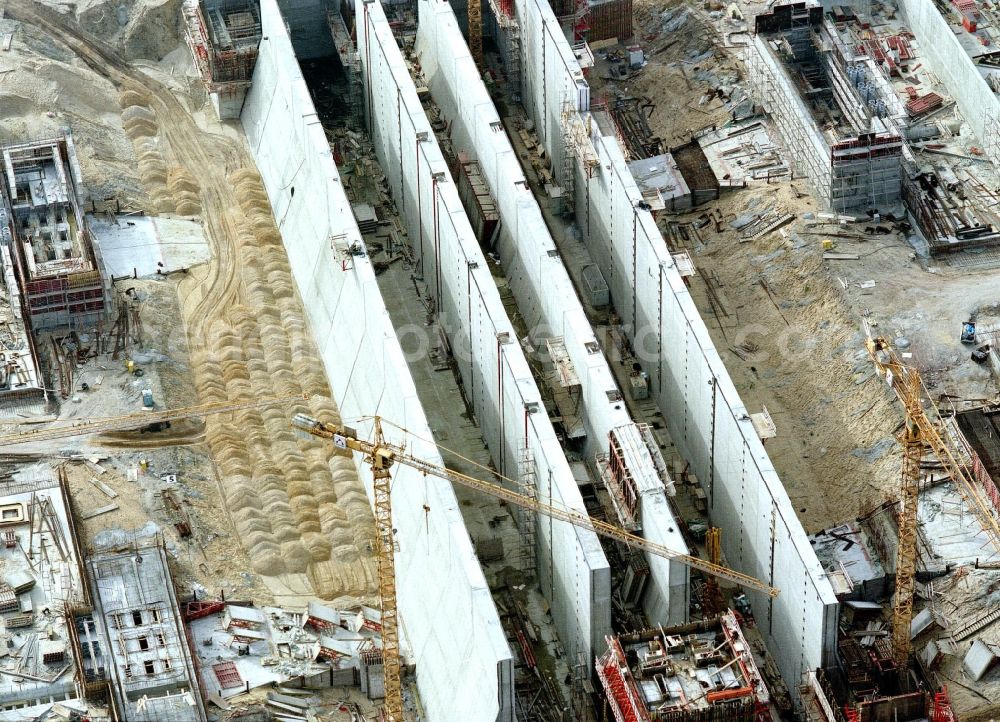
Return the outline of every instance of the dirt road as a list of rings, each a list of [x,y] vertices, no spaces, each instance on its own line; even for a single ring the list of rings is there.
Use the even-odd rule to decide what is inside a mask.
[[[373,528],[368,501],[350,460],[332,456],[326,445],[294,436],[288,422],[295,410],[335,419],[337,414],[311,337],[263,187],[245,148],[220,132],[205,132],[170,88],[122,60],[109,46],[83,32],[71,19],[37,3],[15,0],[6,4],[7,16],[45,31],[118,89],[124,126],[137,151],[143,182],[159,208],[200,214],[214,255],[208,265],[191,273],[181,287],[181,304],[196,388],[201,402],[246,399],[267,395],[309,394],[313,399],[290,408],[240,412],[229,418],[213,417],[206,422],[206,436],[219,472],[222,498],[257,572],[264,575],[278,600],[315,595],[327,599],[349,596],[370,597],[375,588],[370,544]]]

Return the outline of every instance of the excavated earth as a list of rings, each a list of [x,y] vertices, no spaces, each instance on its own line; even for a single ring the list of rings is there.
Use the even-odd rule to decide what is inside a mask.
[[[204,107],[204,93],[184,93],[182,83],[163,82],[131,61],[136,58],[158,58],[178,48],[176,1],[132,3],[128,19],[106,3],[78,7],[75,18],[30,1],[7,2],[5,22],[17,21],[19,35],[46,49],[31,60],[49,80],[48,95],[40,98],[17,71],[20,122],[5,117],[4,127],[12,131],[49,108],[60,110],[61,81],[86,83],[87,92],[68,90],[107,118],[100,133],[89,123],[74,129],[86,183],[90,172],[99,177],[99,196],[115,195],[150,212],[201,218],[213,254],[210,263],[191,271],[179,286],[181,318],[199,402],[243,401],[296,395],[300,400],[207,418],[203,432],[218,471],[220,496],[254,568],[276,595],[315,595],[323,599],[370,598],[374,593],[373,522],[366,494],[350,459],[332,456],[328,444],[293,433],[288,420],[299,411],[332,421],[338,418],[264,188],[240,135],[214,121]],[[164,38],[154,39],[140,29],[164,27]],[[88,142],[92,136],[102,144],[98,151]]]

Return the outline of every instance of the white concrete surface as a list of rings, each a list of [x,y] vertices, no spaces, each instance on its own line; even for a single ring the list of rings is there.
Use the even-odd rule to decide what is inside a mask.
[[[794,696],[804,672],[833,662],[836,638],[837,601],[778,477],[754,430],[748,414],[649,212],[635,208],[641,198],[616,139],[595,134],[593,139],[601,160],[600,171],[587,181],[578,165],[576,174],[577,220],[594,258],[610,286],[612,299],[650,378],[650,392],[660,406],[672,438],[706,489],[712,521],[722,527],[725,563],[783,590],[777,600],[751,593],[757,624]],[[560,58],[562,77],[554,77],[548,64],[525,62],[526,75],[539,75],[544,66],[544,82],[525,85],[526,104],[539,127],[551,123],[553,89],[577,83],[578,64],[566,58],[573,54],[562,34],[552,31],[551,11],[544,0],[521,0],[514,5],[522,28],[535,29],[524,34],[553,47],[533,50],[537,59]],[[550,155],[560,154],[561,136],[552,132],[540,137]]]
[[[775,601],[757,593],[751,595],[759,627],[791,690],[795,688],[803,673],[832,661],[836,632],[836,599],[785,491],[755,431],[748,414],[650,214],[634,207],[641,199],[616,138],[606,137],[595,140],[605,171],[588,183],[590,208],[578,215],[587,242],[599,266],[613,269],[608,278],[611,295],[650,376],[650,392],[660,406],[672,438],[707,491],[711,522],[722,527],[725,563],[783,590]]]
[[[425,77],[436,102],[451,125],[451,141],[456,152],[465,152],[478,161],[501,216],[502,228],[498,249],[509,284],[530,332],[532,347],[543,350],[546,338],[562,337],[582,387],[582,415],[587,432],[586,457],[592,469],[594,454],[608,451],[610,430],[632,422],[624,402],[609,400],[608,392],[619,390],[547,227],[540,208],[527,185],[517,156],[500,124],[499,117],[463,39],[454,11],[449,4],[422,0],[418,3],[419,19],[416,47]],[[673,625],[687,621],[689,572],[686,566],[649,556],[652,586],[647,592],[647,611],[654,622]],[[661,487],[658,494],[644,495],[642,518],[647,537],[682,553],[688,550]]]
[[[565,110],[588,112],[590,105],[590,90],[578,62],[547,0],[514,0],[515,12],[520,25],[523,57],[521,63],[522,74],[521,85],[522,103],[536,123],[537,136],[551,154],[553,171],[561,183],[566,182],[562,175],[562,165],[564,154],[562,139],[562,115]]]
[[[343,271],[334,253],[332,238],[361,241],[324,133],[312,103],[275,0],[261,0],[261,15],[264,35],[251,89],[241,119],[271,203],[336,402],[345,421],[378,413],[426,438],[433,438],[367,258],[354,258],[353,270]],[[454,493],[448,483],[402,468],[396,470],[393,493],[394,521],[398,533],[397,580],[401,621],[417,662],[417,684],[428,721],[443,722],[456,720],[513,722],[513,662],[497,612],[471,544]],[[413,453],[441,464],[436,447],[414,441]],[[369,468],[357,459],[358,471],[371,493]],[[371,433],[368,422],[355,423],[362,434]]]
[[[544,404],[482,253],[381,5],[356,1],[358,47],[371,122],[371,134],[381,166],[387,171],[389,186],[410,238],[417,242],[417,257],[426,283],[439,304],[438,320],[450,338],[466,392],[499,473],[516,478],[523,449],[531,450],[536,468],[538,498],[585,512],[585,507],[561,446],[544,409]],[[538,525],[540,587],[549,600],[567,659],[592,661],[595,648],[610,630],[610,570],[599,541],[594,533],[543,518]]]
[[[944,85],[955,101],[963,117],[980,141],[981,146],[994,163],[1000,163],[1000,99],[991,89],[952,28],[944,18],[933,0],[899,0],[899,7],[907,24],[917,40],[919,57]],[[967,34],[959,28],[962,37]]]
[[[137,275],[142,277],[165,273],[207,262],[212,255],[200,222],[190,220],[160,216],[119,216],[116,223],[111,223],[106,217],[90,216],[90,227],[102,253],[108,273],[116,277]]]
[[[214,92],[210,93],[210,100],[217,116],[222,120],[239,120],[247,90],[244,86],[244,88],[234,89],[224,92]]]

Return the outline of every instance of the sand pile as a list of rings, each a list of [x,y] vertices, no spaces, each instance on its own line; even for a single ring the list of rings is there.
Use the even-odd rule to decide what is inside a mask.
[[[190,172],[178,165],[168,166],[160,149],[159,128],[155,112],[149,107],[148,97],[135,90],[127,90],[119,96],[122,124],[126,134],[132,140],[138,161],[138,167],[143,184],[148,191],[153,208],[160,213],[176,213],[182,215],[199,215],[202,210],[200,199],[200,185]]]
[[[247,400],[279,395],[330,395],[265,193],[244,147],[221,133],[203,131],[174,91],[144,72],[116,61],[114,51],[64,22],[66,18],[35,4],[19,8],[19,16],[37,22],[46,32],[21,24],[45,52],[67,56],[51,62],[80,64],[82,58],[98,71],[82,70],[90,85],[73,93],[90,94],[107,107],[101,120],[115,128],[125,150],[111,156],[139,177],[152,202],[145,208],[201,216],[212,246],[213,261],[189,274],[180,284],[180,298],[195,390],[202,402]],[[344,596],[370,596],[376,590],[371,542],[375,530],[367,498],[351,459],[331,456],[331,445],[293,433],[289,419],[299,410],[331,421],[338,417],[333,402],[316,397],[311,401],[211,417],[206,424],[206,437],[220,475],[222,497],[255,569],[277,587],[331,599]],[[143,21],[160,28],[168,39],[177,22],[176,0],[126,2],[118,6],[86,0],[75,8],[84,25],[121,47],[128,42],[128,29]],[[137,15],[117,19],[122,30],[114,30],[106,13],[123,6]],[[152,21],[162,9],[169,21],[158,26]],[[24,86],[31,82],[32,68],[11,75],[24,76]],[[24,112],[38,107],[31,96]],[[105,72],[115,86],[99,76]],[[56,82],[59,95],[67,90]]]
[[[176,202],[177,213],[184,215],[197,215],[201,213],[200,192],[200,186],[190,172],[179,166],[173,166],[168,169],[166,185],[170,193]]]
[[[141,58],[158,60],[171,51],[183,40],[179,11],[181,0],[83,0],[75,5],[77,19],[83,28],[92,34],[102,38],[117,49],[125,60],[133,60]]]
[[[126,134],[132,142],[138,162],[138,168],[141,180],[149,196],[152,207],[158,213],[178,213],[177,201],[167,187],[168,173],[168,166],[159,147],[159,128],[155,113],[148,107],[148,99],[135,90],[128,90],[121,94],[119,100],[122,110],[121,114],[122,124]]]
[[[372,588],[372,565],[358,551],[373,534],[368,502],[350,459],[331,456],[329,444],[297,436],[289,425],[289,409],[276,407],[239,412],[233,420],[215,416],[209,423],[207,436],[222,474],[226,502],[258,572],[269,576],[305,572],[318,595],[325,597],[364,593]],[[308,394],[313,400],[301,404],[303,411],[325,419],[339,419],[318,360],[317,350],[307,330],[285,254],[271,216],[266,194],[255,171],[239,170],[230,176],[240,206],[227,212],[227,225],[236,231],[241,303],[220,311],[206,326],[206,342],[193,361],[199,396],[207,402],[275,395]]]

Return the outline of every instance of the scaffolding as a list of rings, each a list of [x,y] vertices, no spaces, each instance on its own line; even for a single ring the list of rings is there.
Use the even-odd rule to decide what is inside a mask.
[[[108,288],[102,273],[103,263],[99,248],[92,238],[82,207],[82,181],[72,136],[67,130],[62,136],[29,142],[6,144],[0,147],[3,158],[3,179],[0,183],[1,217],[9,217],[10,249],[29,327],[35,331],[59,327],[86,328],[104,319],[108,301]]]
[[[823,199],[828,196],[830,173],[829,163],[819,151],[823,144],[817,129],[806,127],[809,116],[802,102],[787,81],[780,76],[776,61],[767,49],[766,39],[758,35],[748,47],[745,56],[751,95],[757,105],[772,117],[787,152],[786,157],[796,159],[797,170],[808,178],[818,196]]]
[[[564,150],[560,181],[561,181],[564,201],[563,207],[566,214],[571,215],[575,208],[576,166],[579,164],[586,179],[592,178],[601,164],[590,138],[589,115],[586,122],[571,100],[566,99],[563,104],[561,123]]]
[[[522,55],[520,29],[516,19],[512,19],[508,33],[508,47],[507,70],[508,80],[510,84],[510,91],[515,99],[520,103],[521,85],[521,61]]]
[[[92,555],[87,564],[89,578],[93,589],[96,629],[103,633],[100,641],[106,651],[104,665],[108,671],[113,702],[126,718],[138,722],[180,722],[206,720],[206,714],[195,667],[171,581],[162,538],[135,538],[128,543]]]
[[[348,126],[356,130],[362,130],[364,126],[364,91],[362,79],[362,69],[356,46],[340,11],[333,10],[328,13],[327,18],[336,50],[346,77],[348,85],[346,96],[346,101],[348,109]]]
[[[514,519],[521,535],[520,570],[528,578],[535,576],[537,551],[536,542],[536,514],[526,509],[517,506],[514,510]],[[526,447],[521,450],[519,462],[519,479],[520,493],[529,498],[533,499],[537,498],[537,470],[532,450]]]
[[[489,0],[490,7],[495,23],[496,32],[494,38],[505,64],[508,91],[515,102],[520,102],[522,53],[520,27],[514,12],[512,0]]]
[[[575,141],[573,136],[571,119],[575,110],[571,103],[565,101],[561,126],[563,134],[564,151],[562,161],[562,169],[561,176],[564,212],[569,215],[575,207],[574,197],[575,183],[575,170],[576,148]]]
[[[984,107],[984,122],[985,132],[982,139],[984,152],[988,158],[996,164],[1000,164],[1000,119],[993,113],[989,107]]]
[[[187,0],[182,7],[187,40],[200,75],[210,92],[226,95],[238,95],[245,92],[251,82],[262,34],[259,5],[253,0]]]
[[[575,11],[573,15],[573,44],[580,42],[585,41],[588,36],[590,28],[590,0],[576,0]]]
[[[891,133],[880,134],[870,133],[842,141],[831,146],[831,181],[829,194],[830,206],[839,213],[859,208],[875,208],[884,207],[898,202],[901,194],[902,178],[902,141],[899,136]]]
[[[593,687],[590,681],[589,668],[585,655],[582,651],[577,654],[576,664],[572,667],[571,700],[575,720],[588,720],[588,711],[592,709],[590,699],[593,693]]]
[[[814,19],[804,16],[785,21],[758,15],[757,22],[759,33],[745,52],[751,93],[757,103],[772,117],[789,152],[787,156],[795,159],[826,207],[839,213],[896,204],[902,196],[903,174],[903,140],[895,128],[899,121],[897,109],[881,101],[881,93],[859,63],[845,64],[845,47],[826,31],[821,36],[826,39],[820,46],[812,29],[818,26]],[[832,108],[840,109],[848,123],[839,129],[832,119]],[[785,51],[783,59],[770,47],[772,37],[778,37]],[[834,127],[824,133],[820,124]],[[765,36],[762,29],[779,34]]]

